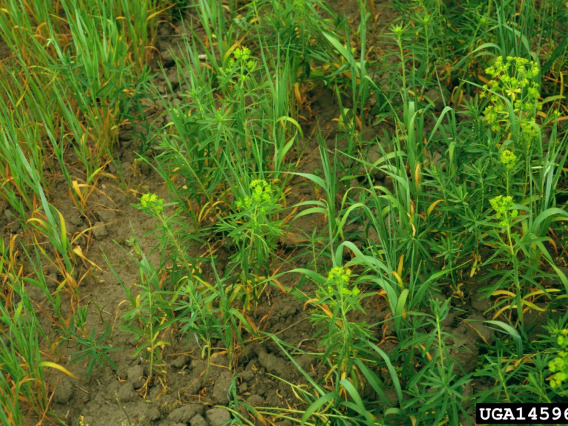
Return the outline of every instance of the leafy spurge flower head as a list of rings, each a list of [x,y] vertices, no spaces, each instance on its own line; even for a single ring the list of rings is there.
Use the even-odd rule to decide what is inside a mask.
[[[349,282],[351,274],[351,270],[343,267],[333,267],[329,272],[328,276],[328,280],[336,283],[340,283],[346,286]]]
[[[517,162],[517,156],[510,150],[506,149],[501,153],[500,160],[502,164],[504,164],[507,170],[510,170],[515,167],[515,166]]]
[[[521,140],[526,148],[530,147],[531,143],[538,137],[538,125],[533,121],[525,121],[521,123]]]
[[[403,26],[402,24],[395,24],[397,25],[392,25],[390,29],[392,31],[399,43],[402,39],[403,35],[407,29],[407,26]]]
[[[271,204],[273,197],[273,190],[271,186],[264,180],[260,179],[256,179],[250,182],[249,187],[251,191],[251,195],[247,196],[243,199],[236,202],[236,206],[241,210],[254,207],[260,207],[261,211],[264,211],[265,207]]]
[[[349,283],[352,272],[350,269],[342,267],[333,267],[329,272],[327,280],[328,290],[331,293],[338,290],[341,294],[346,295],[350,295],[355,296],[359,294],[359,290],[357,287],[349,288]]]
[[[252,181],[249,185],[249,187],[252,191],[252,199],[259,204],[265,202],[269,202],[272,194],[272,190],[269,184],[264,180],[257,179]]]
[[[500,130],[507,131],[511,120],[509,116],[511,112],[507,103],[503,98],[508,99],[513,106],[513,112],[521,122],[521,127],[527,121],[533,121],[535,116],[542,108],[542,103],[538,101],[540,94],[540,85],[534,80],[540,72],[539,66],[536,62],[520,57],[507,57],[505,61],[500,55],[491,66],[484,71],[492,78],[489,82],[483,86],[485,92],[481,94],[481,98],[487,97],[490,101],[484,112],[484,119],[494,133]]]
[[[568,380],[568,353],[564,350],[560,350],[556,353],[556,357],[548,363],[549,370],[554,374],[549,377],[551,389],[557,389],[561,388],[564,382]],[[568,329],[562,329],[557,336],[557,342],[561,349],[565,349],[568,345]]]
[[[564,348],[568,347],[568,329],[563,329],[559,334],[557,338],[558,345],[563,348]]]
[[[511,196],[506,196],[500,195],[490,200],[491,205],[495,211],[498,219],[503,219],[500,223],[504,228],[511,225],[512,220],[518,216],[518,210],[514,210],[509,213],[509,212],[514,204]]]
[[[250,58],[251,54],[251,52],[249,48],[245,47],[239,48],[237,47],[234,51],[234,56],[236,60],[239,60],[246,61]]]
[[[157,195],[152,193],[147,193],[142,195],[140,202],[140,208],[156,214],[162,214],[163,210],[164,199],[158,199]]]
[[[249,74],[256,70],[257,66],[257,61],[253,58],[251,58],[251,52],[249,48],[242,46],[244,47],[237,47],[233,52],[233,57],[229,60],[228,65],[225,69],[225,73],[231,76],[235,76],[241,84],[249,78]]]

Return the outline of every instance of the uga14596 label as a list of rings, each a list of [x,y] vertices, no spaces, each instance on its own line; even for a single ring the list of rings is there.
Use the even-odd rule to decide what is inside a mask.
[[[518,424],[568,424],[568,403],[480,403],[476,405],[476,423],[481,424],[509,424],[513,423]]]

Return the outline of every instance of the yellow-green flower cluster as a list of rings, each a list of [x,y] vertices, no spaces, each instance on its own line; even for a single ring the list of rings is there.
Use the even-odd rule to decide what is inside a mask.
[[[262,207],[271,203],[272,197],[273,192],[271,187],[265,180],[257,179],[252,181],[249,185],[251,192],[251,197],[248,196],[243,199],[236,202],[236,206],[241,210],[246,209],[253,207]]]
[[[140,204],[143,209],[146,209],[154,213],[161,214],[163,210],[164,199],[158,199],[157,194],[147,193],[141,197]]]
[[[492,79],[484,86],[485,92],[481,94],[482,98],[487,96],[491,102],[485,109],[484,113],[486,122],[490,125],[493,131],[498,131],[503,127],[500,123],[505,123],[505,129],[510,119],[508,105],[502,100],[501,96],[509,99],[513,105],[515,114],[522,119],[531,118],[542,109],[542,104],[538,100],[540,96],[540,85],[533,80],[538,76],[540,70],[537,63],[524,58],[508,56],[504,62],[503,57],[498,57],[493,65],[484,70]]]
[[[507,170],[511,170],[516,165],[517,161],[517,156],[510,150],[506,149],[502,151],[500,158],[501,163],[504,164]]]
[[[234,51],[234,58],[237,60],[247,61],[250,57],[251,53],[250,49],[246,47],[241,47],[243,48],[236,48]]]
[[[495,211],[498,219],[503,219],[500,224],[505,227],[511,225],[511,221],[518,216],[518,210],[510,210],[514,204],[511,196],[506,196],[500,195],[490,200],[491,205]]]
[[[564,350],[560,350],[555,357],[548,365],[549,369],[554,374],[549,378],[551,389],[559,389],[567,379],[568,381],[568,353]],[[564,349],[568,346],[568,330],[564,328],[560,333],[557,341],[560,347]]]
[[[535,140],[538,136],[538,126],[535,121],[523,121],[521,124],[521,140],[525,146],[529,147],[533,140]]]
[[[558,336],[557,341],[558,345],[563,348],[564,348],[568,347],[568,329],[563,329]]]
[[[233,52],[233,58],[229,59],[228,67],[224,70],[228,74],[237,73],[239,81],[242,83],[247,79],[247,75],[253,72],[257,67],[257,63],[255,59],[251,59],[251,51],[246,46],[241,48],[236,48]]]
[[[357,287],[349,288],[349,283],[352,272],[350,269],[342,267],[333,267],[329,272],[327,280],[328,291],[332,293],[339,290],[341,294],[355,296],[359,294],[359,290]]]
[[[400,25],[402,24],[392,25],[391,29],[395,35],[399,38],[402,36],[406,28],[402,25]]]
[[[550,385],[552,389],[560,388],[564,382],[568,379],[568,355],[565,351],[560,351],[557,356],[554,360],[549,362],[549,369],[553,374],[550,378]]]

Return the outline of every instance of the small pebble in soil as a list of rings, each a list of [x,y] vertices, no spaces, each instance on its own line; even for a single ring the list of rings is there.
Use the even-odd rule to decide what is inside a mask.
[[[17,233],[20,227],[20,224],[16,217],[9,208],[4,211],[5,216],[8,221],[8,228],[10,232],[14,234]]]
[[[264,398],[263,398],[259,395],[252,395],[247,398],[247,402],[254,406],[261,406],[265,404]]]
[[[442,93],[435,89],[430,89],[424,93],[425,102],[433,104],[434,107],[436,111],[441,111],[444,107],[445,103],[444,102],[444,98]]]
[[[225,405],[229,402],[228,393],[230,387],[232,383],[232,374],[227,371],[221,373],[216,380],[213,389],[212,393],[212,397],[215,403],[221,405]]]
[[[57,403],[64,404],[68,403],[72,399],[73,395],[73,387],[71,382],[68,378],[64,377],[57,385],[54,391],[53,396],[53,401]]]
[[[192,426],[209,426],[205,419],[204,419],[202,415],[198,414],[191,419],[190,424]]]
[[[137,393],[135,391],[132,383],[127,382],[122,385],[119,390],[117,395],[120,402],[123,403],[136,401],[139,397]]]
[[[116,375],[118,379],[122,380],[126,380],[128,376],[128,368],[127,370],[126,366],[120,366],[116,371]]]
[[[484,325],[485,318],[479,314],[471,314],[467,319],[468,323],[475,329],[480,337],[483,341],[483,343],[492,344],[494,343],[494,333],[491,329]]]
[[[231,421],[231,416],[229,411],[225,408],[217,407],[218,408],[213,408],[206,411],[206,419],[209,425],[210,426],[223,426],[227,424]]]
[[[483,297],[481,294],[477,293],[471,296],[471,306],[476,310],[482,312],[484,312],[492,307],[492,303],[490,299]]]
[[[257,353],[259,362],[267,371],[286,380],[291,380],[293,377],[293,371],[290,367],[289,363],[283,359],[276,356],[260,350]]]
[[[96,221],[92,229],[94,237],[98,240],[102,239],[108,235],[104,222],[100,221],[97,222]]]
[[[73,212],[74,213],[70,213],[65,217],[65,221],[68,225],[68,227],[70,227],[69,225],[71,225],[76,228],[80,228],[80,227],[83,223],[83,219],[79,213]]]
[[[179,79],[178,72],[176,68],[173,68],[167,72],[167,77],[174,91],[179,87]]]
[[[155,421],[161,418],[161,414],[159,408],[155,406],[152,406],[148,411],[147,417],[149,421]]]
[[[131,164],[128,162],[124,162],[121,166],[121,171],[124,178],[126,178],[130,177],[131,173]]]
[[[128,382],[133,385],[134,389],[138,389],[142,387],[145,383],[144,374],[144,367],[141,365],[137,365],[130,367],[127,371]]]
[[[251,361],[247,366],[245,370],[239,374],[240,378],[244,381],[249,381],[253,378],[255,374],[252,368],[253,368],[254,364],[254,361]]]
[[[100,209],[96,211],[96,212],[100,220],[106,223],[111,222],[116,219],[116,213],[114,210],[108,209]]]
[[[177,369],[181,369],[182,368],[190,363],[190,359],[188,356],[184,355],[180,355],[172,361],[170,362],[170,366]]]
[[[169,414],[168,419],[171,422],[181,423],[185,423],[185,424],[189,423],[192,418],[197,415],[202,415],[204,407],[199,404],[190,404],[185,406],[178,408],[174,410]]]
[[[302,354],[297,360],[298,365],[306,372],[310,372],[312,367],[316,361],[315,357],[312,356],[307,354]]]

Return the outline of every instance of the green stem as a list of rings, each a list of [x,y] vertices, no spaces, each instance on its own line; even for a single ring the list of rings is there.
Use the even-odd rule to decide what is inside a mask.
[[[167,221],[167,219],[163,214],[159,214],[157,215],[162,224],[164,230],[168,236],[171,243],[172,242],[173,243],[175,247],[178,254],[185,260],[187,260],[185,254],[184,250],[181,248],[176,237],[172,231]],[[193,276],[193,268],[191,268],[191,273]]]
[[[523,325],[523,320],[521,292],[521,288],[519,276],[519,269],[516,254],[512,240],[511,231],[511,227],[508,223],[507,229],[507,233],[508,243],[514,270],[514,282],[516,289],[516,299],[518,319]]]
[[[402,45],[401,35],[398,35],[397,38],[398,45],[400,53],[401,63],[402,72],[403,88],[403,96],[404,96],[403,100],[405,100],[407,95],[406,77],[405,68],[405,63],[403,50]]]

